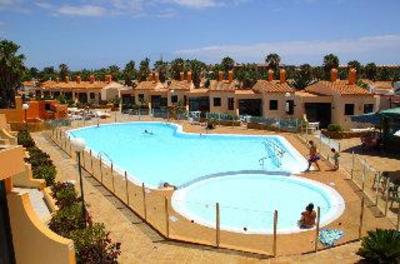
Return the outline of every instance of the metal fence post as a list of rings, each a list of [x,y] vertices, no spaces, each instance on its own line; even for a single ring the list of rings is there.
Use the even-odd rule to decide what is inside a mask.
[[[400,227],[400,202],[399,200],[398,205],[397,217],[396,230],[399,231]]]
[[[144,219],[147,220],[147,211],[146,196],[145,185],[146,184],[142,183],[142,187],[143,203],[144,215]]]
[[[101,181],[102,185],[103,183],[103,178],[102,163],[102,158],[100,154],[99,163],[100,171]]]
[[[129,186],[127,174],[127,171],[124,172],[125,182],[126,196],[127,202],[128,207],[130,203],[129,190]]]
[[[375,187],[375,196],[376,194],[375,201],[375,206],[378,207],[379,193],[379,188],[381,176],[381,173],[380,172],[376,172],[376,176],[374,176],[378,178],[377,179]]]
[[[320,207],[317,207],[317,220],[316,224],[315,241],[315,247],[314,251],[317,252],[318,250],[318,244],[320,228]]]
[[[361,239],[362,235],[363,224],[364,220],[363,222],[364,216],[365,200],[364,195],[361,200],[361,205],[360,218],[358,234],[358,239]]]
[[[218,201],[216,204],[216,247],[219,248],[220,244],[220,209]]]
[[[114,194],[115,192],[115,180],[113,170],[113,162],[111,162],[110,170],[112,182],[112,187]]]
[[[364,162],[363,172],[362,181],[362,192],[365,193],[365,183],[367,175],[367,164],[365,159]]]
[[[353,180],[354,176],[354,172],[355,168],[354,170],[355,162],[355,155],[353,150],[352,152],[352,160],[351,175],[351,180]]]
[[[389,187],[390,183],[388,178],[386,181],[387,181],[386,184],[386,188],[385,192],[386,190],[385,201],[385,205],[384,216],[388,216],[387,215],[389,200],[389,191],[390,187],[389,189],[390,185]]]
[[[169,238],[170,236],[169,218],[169,204],[168,199],[169,198],[165,197],[165,204],[164,202],[165,208],[165,219],[166,223],[165,221],[166,227],[166,237]]]
[[[276,257],[277,255],[277,233],[278,217],[278,211],[276,210],[274,211],[273,222],[273,256]]]
[[[93,172],[93,159],[92,152],[91,148],[89,152],[90,156],[90,163],[92,174]]]

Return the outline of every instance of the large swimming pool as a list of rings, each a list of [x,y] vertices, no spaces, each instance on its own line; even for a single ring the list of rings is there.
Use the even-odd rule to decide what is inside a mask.
[[[281,136],[256,136],[197,134],[184,133],[180,126],[172,124],[143,122],[117,124],[96,126],[70,131],[71,136],[83,138],[87,142],[87,147],[96,153],[101,153],[104,159],[111,159],[116,167],[127,171],[129,176],[133,179],[144,183],[148,186],[154,188],[165,182],[178,186],[186,184],[201,177],[206,177],[221,173],[253,170],[270,171],[282,171],[297,173],[304,170],[307,165],[306,160]]]
[[[280,217],[278,228],[280,233],[299,232],[296,221],[306,205],[311,202],[321,207],[321,224],[328,224],[343,213],[343,200],[337,192],[328,186],[293,175],[304,170],[307,166],[307,160],[281,136],[224,135],[218,134],[203,134],[185,133],[179,125],[157,122],[135,122],[128,123],[112,124],[82,128],[69,131],[70,136],[83,138],[94,153],[102,156],[104,160],[112,161],[115,168],[126,171],[130,179],[137,183],[143,183],[150,188],[157,188],[165,182],[177,186],[178,190],[174,192],[171,203],[174,209],[187,218],[197,223],[211,227],[215,227],[215,203],[219,201],[221,209],[221,228],[237,232],[254,233],[271,233],[273,211],[278,209]]]

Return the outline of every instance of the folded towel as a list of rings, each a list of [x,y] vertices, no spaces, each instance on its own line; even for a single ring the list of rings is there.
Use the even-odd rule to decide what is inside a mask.
[[[342,230],[334,229],[324,229],[320,231],[319,238],[320,242],[325,246],[333,246],[337,240],[338,240],[343,237],[344,233]]]

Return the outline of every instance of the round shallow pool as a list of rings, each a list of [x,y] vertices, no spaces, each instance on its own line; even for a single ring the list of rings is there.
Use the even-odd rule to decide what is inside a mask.
[[[195,182],[175,192],[172,198],[172,205],[174,209],[188,219],[200,224],[211,227],[215,227],[216,215],[215,203],[218,202],[220,206],[220,217],[221,229],[230,231],[255,234],[255,233],[268,234],[272,233],[273,227],[273,218],[274,210],[278,210],[278,233],[292,233],[304,231],[298,227],[297,223],[301,213],[310,202],[321,208],[321,226],[326,225],[338,218],[344,212],[344,202],[342,198],[334,189],[321,183],[304,178],[290,175],[266,173],[253,173],[214,177]]]

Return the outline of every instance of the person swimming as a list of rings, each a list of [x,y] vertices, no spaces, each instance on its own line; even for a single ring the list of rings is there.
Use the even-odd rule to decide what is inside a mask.
[[[154,135],[153,132],[149,131],[146,129],[144,130],[144,134],[150,135]]]

